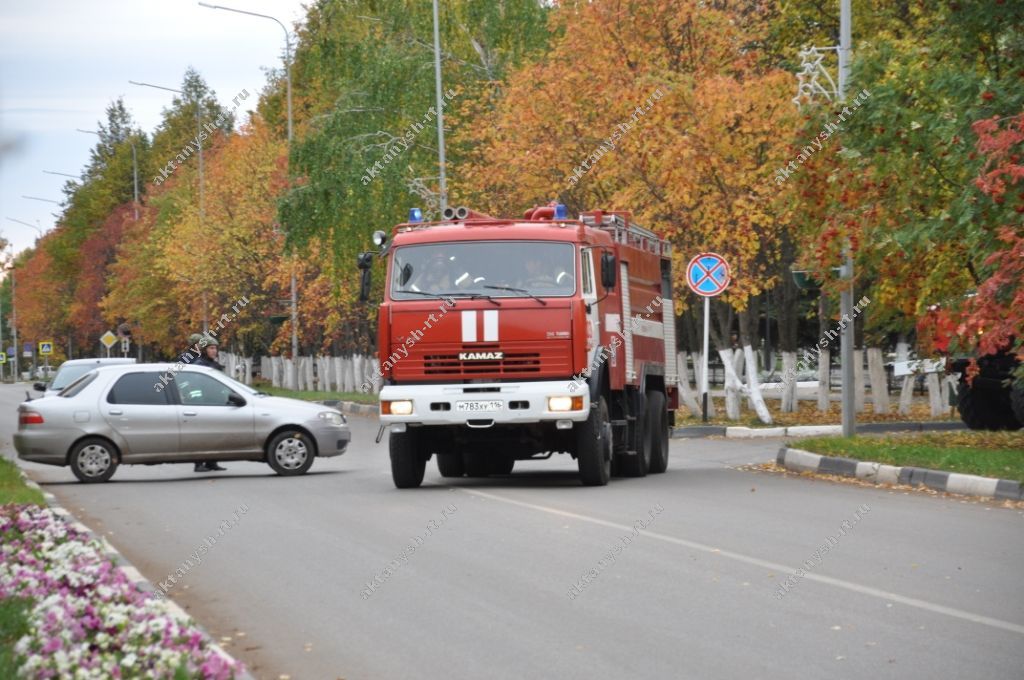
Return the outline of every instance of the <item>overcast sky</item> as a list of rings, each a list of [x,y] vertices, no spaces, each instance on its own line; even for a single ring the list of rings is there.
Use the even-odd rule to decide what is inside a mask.
[[[281,68],[285,37],[280,27],[270,20],[200,7],[195,0],[0,0],[0,146],[15,145],[0,158],[0,233],[19,251],[32,245],[39,233],[8,218],[37,224],[44,232],[53,229],[60,206],[22,198],[23,194],[62,202],[62,187],[69,178],[46,174],[42,171],[81,174],[97,138],[74,129],[95,129],[105,118],[105,107],[122,94],[135,122],[150,135],[175,94],[128,84],[129,79],[179,88],[188,65],[197,69],[224,105],[244,89],[254,96],[242,105],[251,108],[266,81],[265,68]],[[290,28],[305,15],[300,0],[210,0],[216,4],[272,15]]]

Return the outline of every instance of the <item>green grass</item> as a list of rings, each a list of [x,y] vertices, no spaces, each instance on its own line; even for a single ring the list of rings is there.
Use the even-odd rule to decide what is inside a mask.
[[[849,439],[826,437],[804,439],[794,443],[795,447],[824,455],[839,456],[898,466],[911,466],[953,472],[1024,481],[1024,433],[1007,432],[964,431],[960,432],[927,433],[904,435],[889,435],[882,437],[860,436]]]
[[[15,464],[8,460],[0,458],[0,505],[11,504],[29,504],[44,505],[44,499],[40,491],[26,487]],[[0,677],[4,677],[1,673]]]
[[[312,401],[330,400],[334,399],[375,405],[379,402],[375,394],[344,392],[297,391],[273,387],[266,384],[253,385],[254,388],[275,396],[287,397]]]
[[[18,664],[14,649],[17,640],[29,632],[28,615],[31,605],[31,601],[23,598],[11,598],[9,599],[0,599],[0,677],[7,678],[17,677]]]

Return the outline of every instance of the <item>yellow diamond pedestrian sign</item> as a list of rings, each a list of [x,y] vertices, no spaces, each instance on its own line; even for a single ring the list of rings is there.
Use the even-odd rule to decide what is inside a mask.
[[[53,341],[41,341],[38,345],[38,351],[40,356],[47,356],[53,354]]]
[[[109,330],[100,337],[101,342],[106,348],[110,349],[117,341],[117,336]]]

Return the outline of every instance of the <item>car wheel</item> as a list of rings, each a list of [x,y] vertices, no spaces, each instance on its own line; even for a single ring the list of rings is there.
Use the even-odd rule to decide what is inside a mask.
[[[306,434],[292,429],[279,434],[270,441],[267,447],[267,461],[270,466],[279,476],[295,476],[305,474],[312,466],[315,455],[314,445]]]
[[[465,472],[462,455],[458,453],[437,453],[437,463],[438,469],[442,477],[449,478],[460,478],[464,476]]]
[[[612,440],[611,424],[609,418],[607,404],[604,398],[600,397],[596,404],[592,405],[588,418],[576,428],[576,453],[580,479],[585,486],[600,486],[607,485],[610,475]]]
[[[391,432],[389,439],[389,449],[393,482],[397,488],[415,488],[421,485],[425,472],[426,458],[423,454],[420,434],[414,430],[407,430],[403,432]]]
[[[109,481],[118,467],[118,452],[112,443],[102,438],[92,437],[78,442],[71,451],[69,457],[69,464],[75,476],[83,483],[93,483]]]
[[[652,442],[651,431],[649,427],[648,406],[647,398],[643,393],[637,396],[637,412],[631,428],[631,448],[637,452],[633,455],[623,455],[619,456],[617,471],[627,477],[642,477],[646,475],[649,469],[651,460]]]
[[[668,414],[666,410],[666,395],[661,392],[649,392],[648,397],[648,427],[651,432],[652,446],[649,473],[656,474],[664,473],[667,469],[669,457],[669,441]]]

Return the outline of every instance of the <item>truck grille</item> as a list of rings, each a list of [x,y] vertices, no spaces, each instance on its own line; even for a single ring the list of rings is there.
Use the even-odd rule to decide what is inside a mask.
[[[424,354],[423,359],[423,368],[424,374],[432,376],[461,374],[466,375],[489,374],[518,375],[541,372],[541,356],[539,352],[530,352],[514,353],[506,352],[503,358],[499,360],[476,360],[468,361],[459,360],[459,353],[431,354]]]

